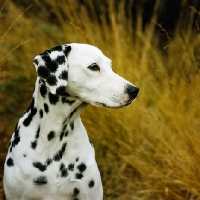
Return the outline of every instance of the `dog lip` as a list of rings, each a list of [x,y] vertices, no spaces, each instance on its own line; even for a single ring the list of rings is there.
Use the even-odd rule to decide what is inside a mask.
[[[114,108],[118,109],[116,108],[121,108],[130,104],[131,102],[129,104],[117,106],[110,106],[103,103],[98,102],[94,102],[93,106],[94,105],[98,107],[103,107]]]
[[[94,105],[100,107],[105,107],[107,106],[103,103],[98,102],[94,102]]]

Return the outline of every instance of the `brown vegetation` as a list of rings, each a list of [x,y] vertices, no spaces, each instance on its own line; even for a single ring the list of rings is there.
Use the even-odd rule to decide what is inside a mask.
[[[104,199],[109,200],[146,199],[186,200],[200,199],[200,68],[200,37],[198,33],[198,23],[196,31],[192,29],[193,13],[199,13],[193,8],[188,8],[188,14],[191,20],[186,27],[181,27],[178,23],[174,37],[170,37],[165,29],[156,20],[156,14],[162,1],[157,1],[151,21],[142,31],[141,17],[139,15],[136,22],[126,16],[123,7],[123,0],[118,6],[118,11],[116,11],[112,1],[108,1],[107,5],[99,4],[99,16],[95,15],[94,8],[91,0],[87,2],[87,7],[73,0],[63,1],[56,1],[46,0],[44,4],[36,0],[33,6],[27,6],[25,10],[7,0],[0,4],[0,92],[0,177],[2,181],[3,171],[3,165],[11,135],[18,119],[29,105],[36,76],[35,70],[32,61],[37,54],[58,44],[76,42],[87,43],[97,46],[109,57],[113,60],[113,70],[139,87],[141,92],[133,104],[128,107],[116,110],[89,106],[82,112],[82,118],[91,140],[94,144],[96,152],[96,158],[101,172],[104,189]],[[160,48],[160,36],[155,29],[161,29],[168,44]],[[0,192],[3,199],[3,186],[0,182]],[[103,13],[108,10],[107,19]],[[179,21],[185,20],[182,16]],[[131,28],[134,22],[135,29]]]

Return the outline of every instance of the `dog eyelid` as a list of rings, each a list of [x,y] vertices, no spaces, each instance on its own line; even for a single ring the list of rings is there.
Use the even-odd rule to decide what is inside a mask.
[[[88,65],[88,69],[92,70],[93,71],[100,71],[100,67],[95,63],[91,64],[89,67]]]

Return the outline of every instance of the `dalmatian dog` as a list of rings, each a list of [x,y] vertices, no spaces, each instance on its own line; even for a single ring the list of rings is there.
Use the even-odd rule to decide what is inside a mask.
[[[4,189],[7,200],[103,200],[103,191],[100,174],[95,159],[95,155],[93,146],[90,141],[80,118],[80,114],[84,107],[89,104],[99,107],[103,107],[118,108],[129,105],[136,97],[139,91],[137,87],[113,72],[111,66],[111,60],[104,55],[99,49],[91,45],[72,43],[73,44],[59,45],[36,56],[33,62],[35,66],[38,75],[30,106],[19,120],[11,139],[9,148],[4,167]]]

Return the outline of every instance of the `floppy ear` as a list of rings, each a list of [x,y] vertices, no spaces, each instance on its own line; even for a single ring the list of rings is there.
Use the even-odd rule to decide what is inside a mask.
[[[68,74],[68,71],[67,56],[71,49],[71,46],[65,45],[59,45],[49,50],[47,50],[40,54],[36,56],[33,62],[36,68],[37,73],[40,78],[46,85],[49,89],[52,94],[57,95],[64,95],[66,94],[65,90],[66,90]]]

